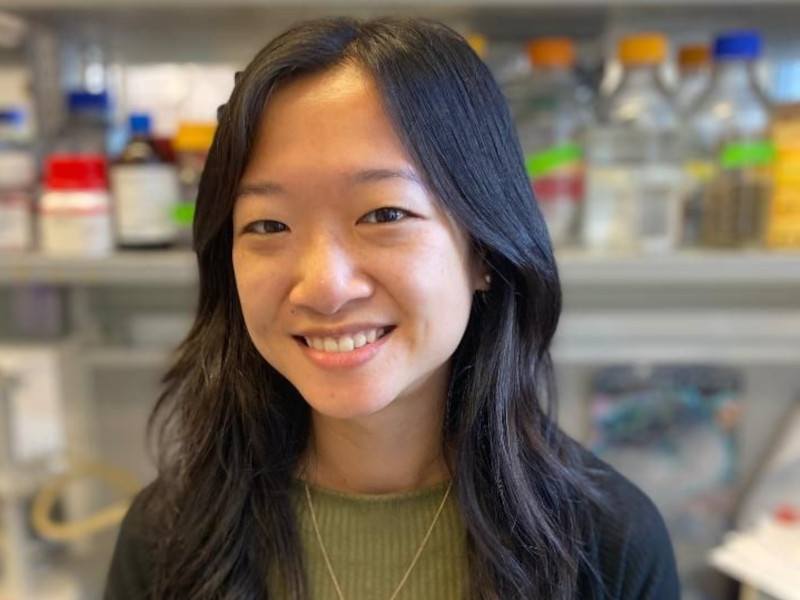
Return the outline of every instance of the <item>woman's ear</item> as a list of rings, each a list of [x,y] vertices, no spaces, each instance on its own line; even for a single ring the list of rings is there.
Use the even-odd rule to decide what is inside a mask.
[[[484,266],[479,277],[478,283],[476,285],[476,290],[479,291],[485,292],[489,290],[491,286],[492,279],[491,275],[488,271],[488,267]]]
[[[473,256],[474,262],[474,287],[476,291],[486,292],[490,289],[492,279],[489,265],[486,259],[487,255],[485,250],[481,248],[475,248]]]

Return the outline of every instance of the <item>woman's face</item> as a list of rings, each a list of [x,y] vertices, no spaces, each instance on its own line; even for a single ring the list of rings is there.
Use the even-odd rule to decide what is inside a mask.
[[[450,359],[465,331],[474,291],[485,288],[482,269],[469,248],[468,240],[425,187],[381,106],[380,96],[370,78],[356,66],[345,66],[291,81],[277,88],[263,113],[251,157],[242,178],[233,214],[233,266],[246,328],[260,354],[296,387],[315,411],[334,418],[361,418],[404,400],[441,401],[446,393]]]

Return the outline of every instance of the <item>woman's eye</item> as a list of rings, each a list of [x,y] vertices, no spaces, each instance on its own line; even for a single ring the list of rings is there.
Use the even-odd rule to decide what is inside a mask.
[[[362,222],[371,223],[383,223],[400,221],[411,215],[409,212],[399,208],[393,207],[384,207],[370,212],[361,219]]]
[[[271,234],[283,232],[288,230],[288,227],[284,224],[280,222],[271,220],[261,220],[250,223],[245,227],[244,232],[248,233],[265,234]]]

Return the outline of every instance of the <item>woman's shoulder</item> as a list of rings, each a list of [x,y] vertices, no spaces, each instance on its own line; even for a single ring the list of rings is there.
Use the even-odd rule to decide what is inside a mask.
[[[680,598],[679,583],[672,544],[664,520],[654,503],[642,490],[611,466],[586,449],[580,448],[586,472],[603,496],[604,504],[592,504],[591,512],[593,531],[587,552],[589,561],[598,571],[604,582],[606,594],[602,596],[588,593],[579,597],[594,598],[671,600]]]
[[[115,600],[142,599],[150,597],[150,588],[153,576],[153,555],[157,537],[157,531],[152,522],[152,516],[149,510],[149,504],[158,489],[158,481],[154,481],[142,489],[134,498],[120,526],[105,585],[104,600]]]
[[[663,520],[653,501],[635,484],[610,465],[601,459],[588,449],[581,447],[582,460],[587,474],[592,481],[603,494],[610,510],[604,510],[599,506],[594,509],[594,514],[598,523],[604,525],[609,533],[630,531],[633,524],[644,526],[663,524]]]

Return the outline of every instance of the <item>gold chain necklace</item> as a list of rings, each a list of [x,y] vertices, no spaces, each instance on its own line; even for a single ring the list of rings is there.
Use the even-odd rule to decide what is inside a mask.
[[[409,576],[416,564],[423,550],[426,545],[444,507],[452,487],[452,480],[451,480],[433,519],[414,557],[401,580],[388,600],[394,600],[407,580]],[[312,521],[315,534],[329,574],[338,596],[339,600],[345,600],[344,596],[337,578],[334,572],[326,549],[322,540],[308,485],[304,481],[305,494]]]

